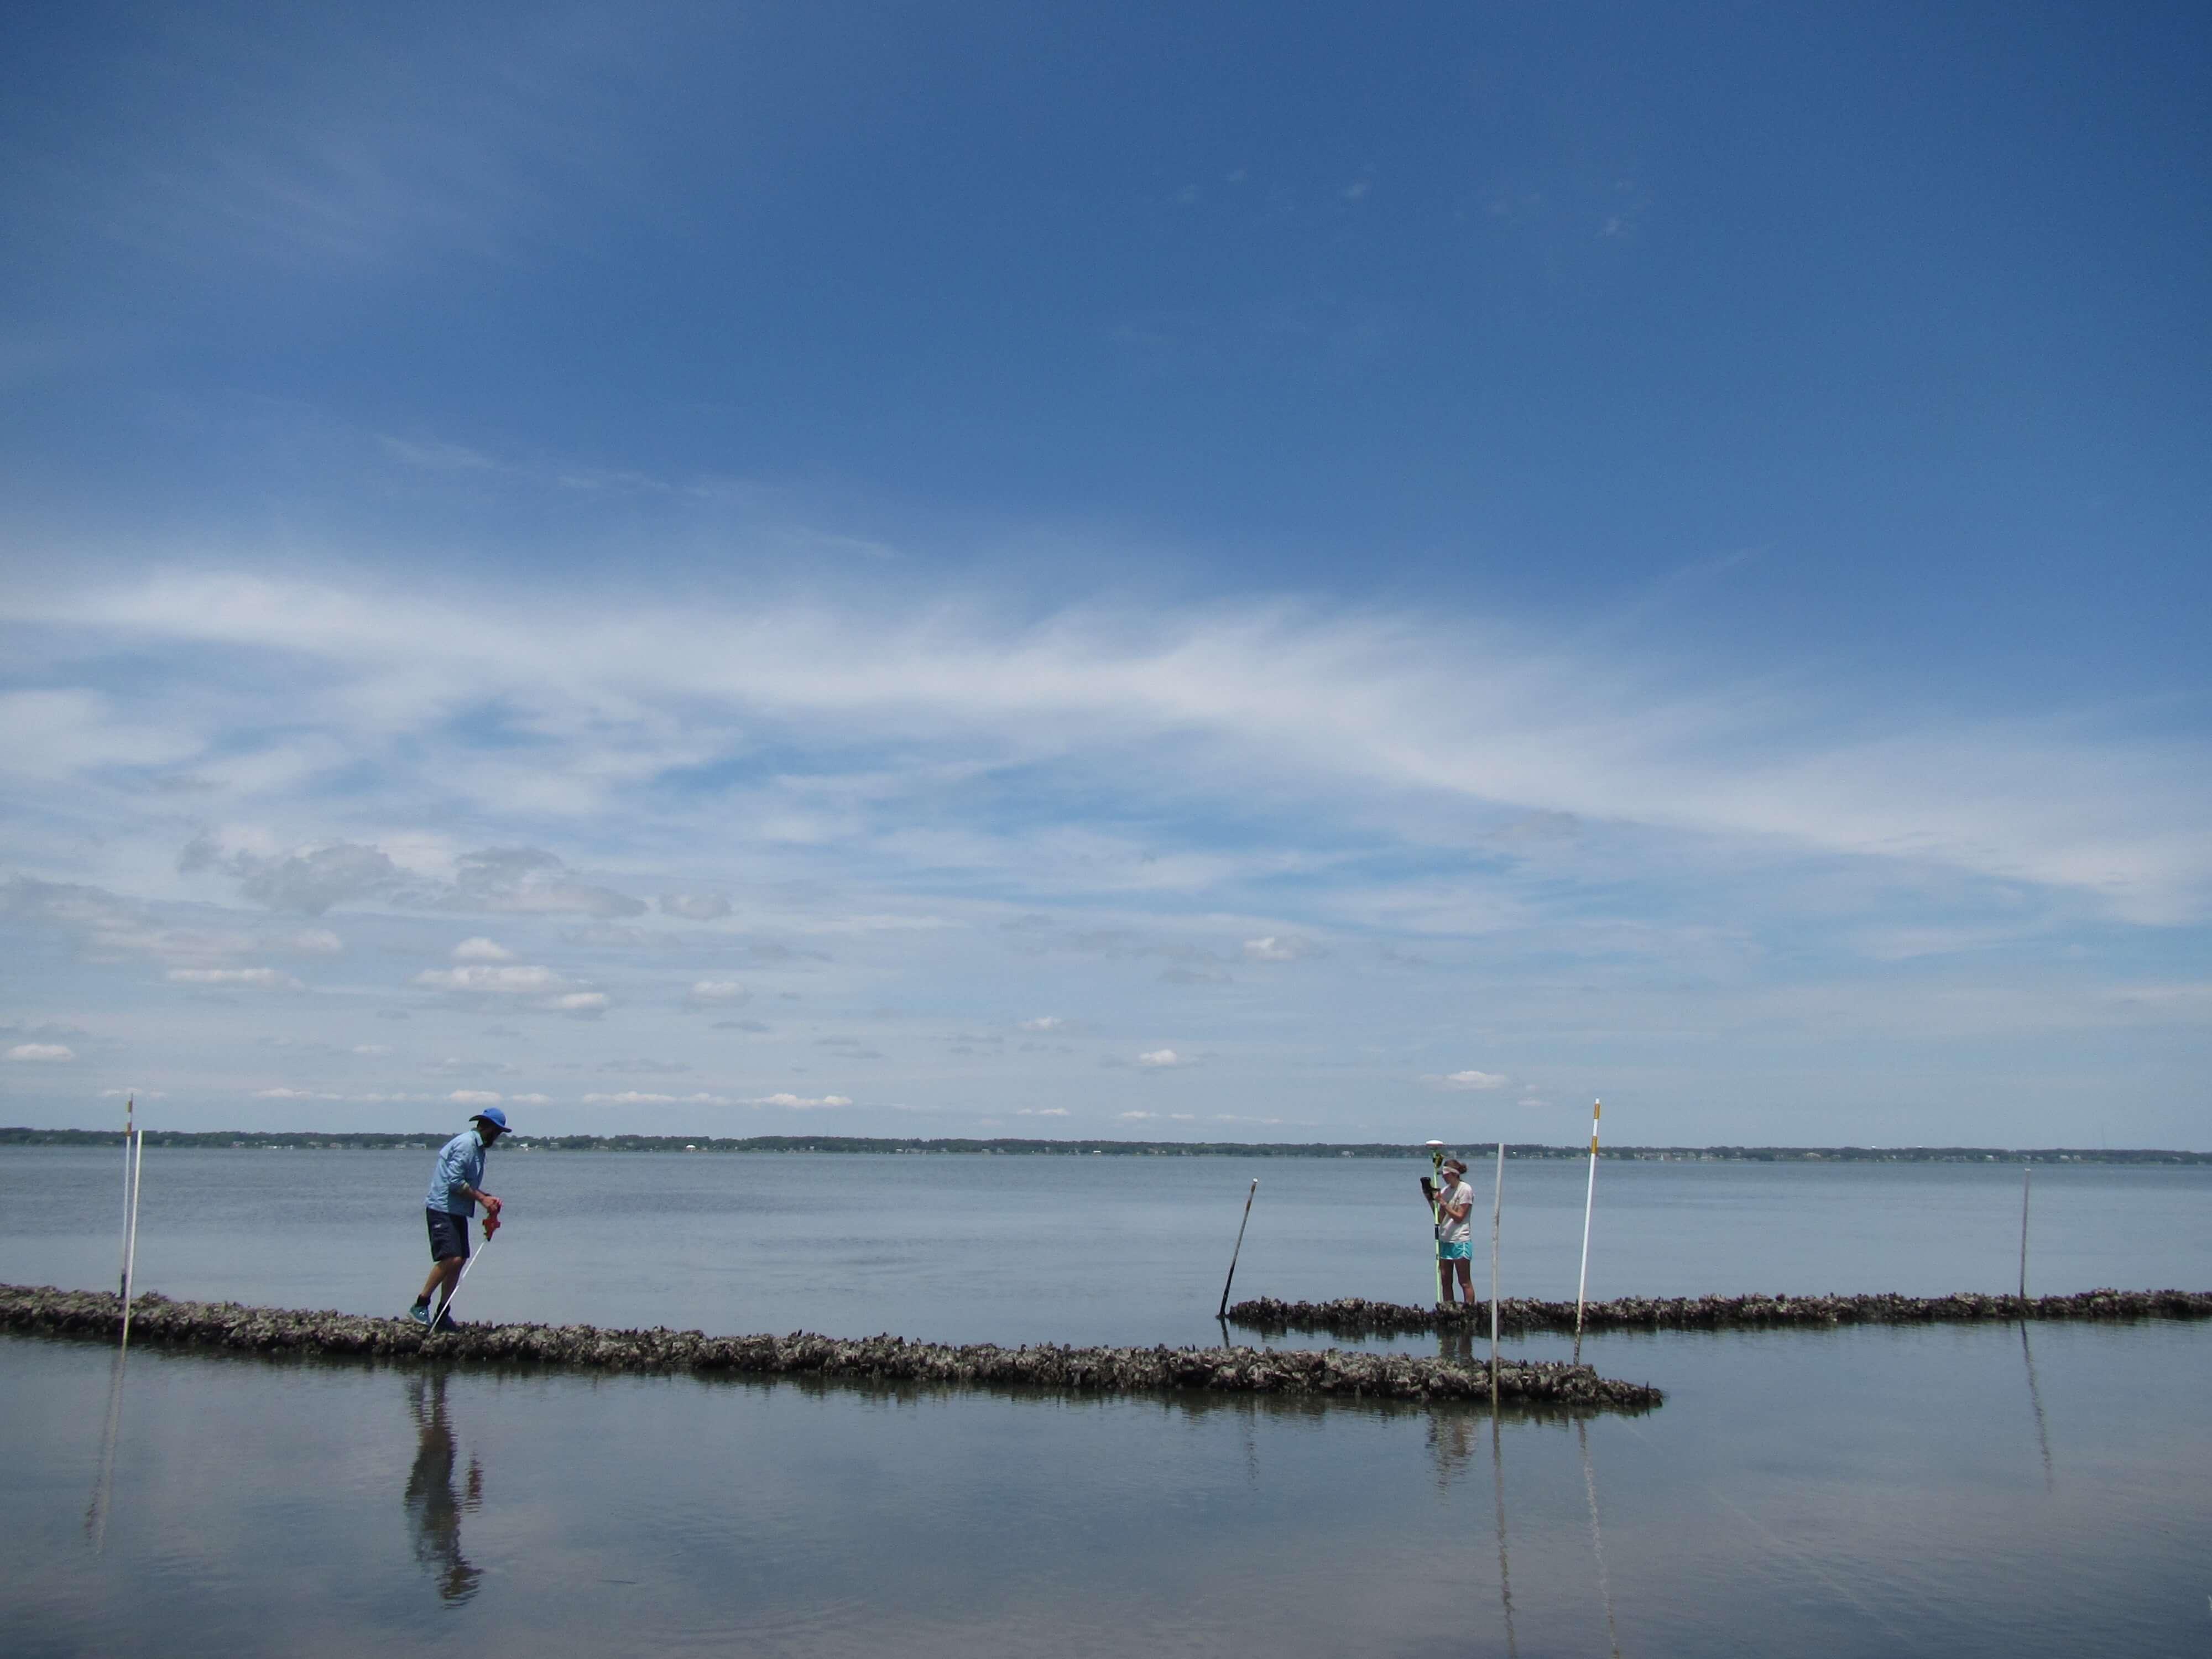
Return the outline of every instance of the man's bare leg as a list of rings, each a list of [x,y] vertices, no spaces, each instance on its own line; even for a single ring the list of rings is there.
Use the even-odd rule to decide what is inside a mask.
[[[418,1301],[428,1304],[441,1285],[448,1297],[465,1263],[466,1257],[457,1256],[439,1260],[425,1281]]]

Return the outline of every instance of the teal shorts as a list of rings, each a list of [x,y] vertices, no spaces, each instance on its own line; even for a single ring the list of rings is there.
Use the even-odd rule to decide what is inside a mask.
[[[1440,1241],[1437,1244],[1437,1258],[1440,1261],[1468,1261],[1471,1259],[1471,1241],[1450,1243]]]

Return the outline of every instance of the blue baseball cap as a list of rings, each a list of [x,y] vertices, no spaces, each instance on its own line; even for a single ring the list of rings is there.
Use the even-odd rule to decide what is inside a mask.
[[[489,1122],[503,1132],[507,1131],[509,1127],[504,1112],[499,1107],[490,1107],[473,1115],[471,1121]]]

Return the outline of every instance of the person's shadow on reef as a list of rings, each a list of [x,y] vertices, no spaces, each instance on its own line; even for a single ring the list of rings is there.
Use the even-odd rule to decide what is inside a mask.
[[[408,1384],[410,1410],[418,1431],[418,1445],[405,1490],[404,1500],[416,1558],[434,1573],[441,1600],[454,1604],[467,1601],[477,1591],[483,1574],[461,1553],[460,1516],[482,1507],[483,1473],[475,1457],[471,1457],[462,1492],[455,1492],[456,1443],[447,1413],[444,1376],[410,1378]]]

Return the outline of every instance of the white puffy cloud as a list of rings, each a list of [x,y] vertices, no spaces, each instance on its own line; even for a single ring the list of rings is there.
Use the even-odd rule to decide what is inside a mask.
[[[498,965],[477,964],[449,969],[426,969],[416,975],[414,983],[426,988],[475,995],[514,996],[546,994],[557,989],[565,983],[562,976],[549,967],[539,965]]]
[[[76,1052],[67,1045],[49,1043],[21,1043],[7,1049],[5,1056],[9,1061],[36,1063],[59,1063],[75,1061],[77,1058]]]
[[[1051,1109],[1018,1109],[1013,1115],[1062,1118],[1071,1115],[1067,1109],[1054,1108]]]
[[[477,1106],[500,1105],[505,1097],[496,1091],[470,1090],[455,1090],[447,1098],[454,1104]]]
[[[468,939],[453,947],[451,958],[455,962],[467,963],[501,963],[514,962],[514,952],[489,938],[478,936]]]
[[[1244,941],[1242,952],[1247,960],[1266,963],[1286,963],[1298,960],[1310,953],[1312,947],[1309,941],[1292,936],[1269,935]]]
[[[301,1090],[287,1087],[275,1087],[255,1091],[252,1097],[257,1099],[276,1101],[312,1101],[338,1102],[345,1097],[336,1093]]]
[[[234,969],[173,969],[167,971],[166,978],[172,982],[205,986],[233,986],[262,989],[304,989],[298,980],[270,967]]]
[[[1158,1114],[1153,1112],[1142,1110],[1129,1110],[1118,1114],[1119,1117],[1125,1120],[1146,1120],[1157,1117]]]
[[[1169,1047],[1141,1053],[1137,1057],[1137,1064],[1143,1066],[1157,1068],[1169,1068],[1187,1063],[1176,1049]]]
[[[693,983],[689,993],[690,1000],[695,1003],[721,1007],[735,1007],[750,1000],[750,992],[738,981],[703,980]]]
[[[514,1094],[507,1097],[509,1103],[530,1105],[545,1105],[550,1103],[550,1097],[542,1093],[532,1092]]]
[[[1436,1087],[1453,1091],[1486,1091],[1504,1088],[1510,1081],[1508,1075],[1469,1069],[1449,1074],[1425,1076],[1423,1080]]]
[[[544,965],[477,963],[446,969],[424,969],[415,975],[413,984],[465,999],[501,999],[508,1008],[532,1007],[575,1018],[598,1018],[611,1006],[610,997],[598,991],[576,988],[566,976]]]
[[[852,1098],[833,1094],[817,1097],[804,1097],[787,1092],[781,1092],[767,1096],[746,1099],[743,1103],[756,1106],[766,1106],[795,1109],[812,1109],[848,1107],[853,1104]]]
[[[1066,1022],[1060,1016],[1043,1016],[1018,1022],[1018,1030],[1036,1033],[1048,1033],[1060,1030]]]

